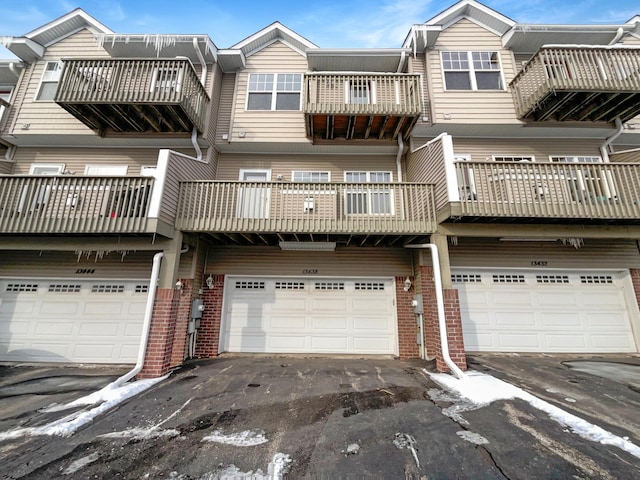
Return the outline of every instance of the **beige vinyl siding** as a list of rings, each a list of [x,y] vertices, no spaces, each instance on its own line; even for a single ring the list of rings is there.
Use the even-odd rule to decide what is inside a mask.
[[[34,277],[45,278],[55,278],[85,280],[108,278],[119,279],[149,279],[150,277],[154,252],[135,252],[129,251],[124,254],[118,251],[114,242],[114,251],[104,253],[96,258],[96,251],[82,253],[46,251],[0,251],[0,276],[28,278]],[[79,274],[76,270],[93,270],[93,273]]]
[[[271,170],[271,180],[276,181],[278,175],[283,175],[283,181],[291,181],[292,171],[329,171],[331,182],[344,182],[344,171],[392,171],[393,182],[397,181],[395,158],[391,156],[368,156],[364,155],[342,156],[320,155],[303,155],[266,154],[257,156],[249,154],[223,154],[219,160],[217,180],[235,181],[239,179],[239,169]]]
[[[405,180],[408,182],[435,184],[435,190],[436,208],[439,208],[448,202],[448,195],[444,164],[444,156],[441,142],[437,141],[430,144],[413,153],[409,153],[406,158],[406,175]]]
[[[207,77],[205,83],[205,89],[210,98],[208,111],[205,116],[205,129],[203,136],[210,144],[214,144],[216,140],[216,136],[219,114],[220,103],[219,101],[222,85],[223,73],[217,64],[213,65],[207,65],[208,71]],[[199,64],[196,69],[200,78],[201,67]]]
[[[409,59],[408,67],[409,73],[422,74],[421,81],[422,114],[419,118],[417,124],[430,125],[432,116],[430,98],[429,93],[430,95],[429,75],[426,69],[426,56],[423,54],[419,54],[415,56],[411,55]]]
[[[156,166],[158,157],[158,149],[149,149],[121,148],[117,149],[101,148],[35,148],[19,147],[16,152],[14,159],[16,164],[13,173],[17,175],[28,175],[31,164],[42,163],[65,164],[65,169],[76,175],[84,175],[86,165],[129,165],[127,175],[132,176],[140,175],[141,166]]]
[[[638,36],[630,35],[632,34],[627,34],[622,38],[621,42],[625,45],[640,45],[640,39]]]
[[[306,58],[279,41],[277,41],[247,58],[247,65],[246,69],[238,73],[238,77],[233,117],[231,141],[236,142],[311,142],[306,137],[304,115],[301,111],[250,111],[246,110],[248,79],[250,73],[303,73],[307,71],[307,63]],[[239,132],[244,132],[244,139],[239,136]]]
[[[533,155],[536,162],[549,162],[549,156],[571,156],[575,155],[586,156],[600,156],[600,149],[601,141],[588,139],[552,139],[548,138],[528,139],[524,142],[520,139],[473,138],[453,137],[455,155],[471,154],[471,161],[483,161],[492,160],[492,155],[507,156],[524,156]]]
[[[26,85],[26,92],[15,118],[15,128],[21,135],[32,134],[53,134],[96,135],[93,131],[52,101],[35,101],[42,76],[47,61],[55,61],[65,58],[82,58],[86,57],[99,58],[109,58],[108,52],[97,46],[92,33],[84,29],[72,35],[47,48],[43,59],[37,61],[28,68],[23,80]],[[28,131],[22,129],[24,125],[29,125]]]
[[[224,143],[228,140],[222,139],[223,135],[229,135],[231,132],[232,112],[234,100],[234,94],[236,79],[236,73],[226,73],[222,76],[218,115],[218,121],[216,133],[216,143]]]
[[[406,249],[378,248],[338,248],[333,252],[305,252],[283,251],[276,247],[211,247],[208,254],[206,274],[225,274],[295,276],[321,277],[340,276],[412,276],[410,251]],[[312,275],[303,273],[304,270],[318,271]]]
[[[0,174],[7,175],[13,173],[14,163],[5,161],[0,161]],[[0,149],[0,155],[4,155],[4,150]]]
[[[466,19],[462,19],[442,32],[439,37],[434,49],[427,52],[427,61],[432,83],[431,98],[434,116],[433,123],[440,123],[449,121],[457,123],[492,124],[498,124],[519,123],[516,117],[512,95],[506,87],[513,78],[516,71],[514,58],[511,51],[502,49],[501,37]],[[505,86],[504,91],[445,91],[444,79],[439,51],[499,51]],[[444,113],[450,114],[450,120],[444,120]]]
[[[214,178],[214,171],[215,165],[213,162],[209,164],[200,161],[196,161],[193,158],[171,153],[169,163],[164,184],[161,209],[159,219],[171,225],[175,224],[175,216],[179,195],[180,185],[180,181],[185,180],[209,180]]]
[[[640,147],[637,145],[632,145],[626,146],[622,145],[620,146],[616,146],[616,150],[625,153],[610,154],[610,159],[612,162],[631,163],[640,163]],[[625,150],[629,150],[628,152],[624,152]]]
[[[507,242],[496,239],[466,239],[460,238],[457,246],[449,246],[450,262],[452,267],[543,268],[547,269],[566,268],[589,269],[624,269],[640,267],[640,256],[635,241],[597,240],[585,239],[582,247],[577,249],[568,245],[563,245],[559,242]],[[547,262],[545,267],[537,266],[531,262]]]

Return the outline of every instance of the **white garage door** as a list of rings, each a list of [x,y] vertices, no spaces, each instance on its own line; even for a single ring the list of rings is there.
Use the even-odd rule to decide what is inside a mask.
[[[397,354],[397,342],[394,285],[392,279],[316,279],[228,277],[225,286],[223,329],[220,350],[230,352],[375,354]]]
[[[0,360],[9,361],[111,363],[132,363],[136,361],[148,291],[148,284],[139,282],[52,280],[43,279],[0,279]]]
[[[452,275],[453,285],[459,292],[464,340],[466,351],[495,352],[555,352],[578,353],[635,352],[636,350],[625,300],[625,290],[620,272],[590,272],[492,271],[454,270]]]

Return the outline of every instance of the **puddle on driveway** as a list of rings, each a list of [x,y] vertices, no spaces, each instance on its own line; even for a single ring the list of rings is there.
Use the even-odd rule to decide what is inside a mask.
[[[609,379],[627,385],[636,391],[640,391],[640,365],[615,362],[607,362],[580,360],[574,361],[566,361],[561,363],[573,370]]]

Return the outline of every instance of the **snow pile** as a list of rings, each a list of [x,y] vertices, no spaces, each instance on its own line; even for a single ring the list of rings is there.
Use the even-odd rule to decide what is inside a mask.
[[[43,426],[35,427],[20,428],[0,433],[0,441],[18,438],[23,436],[56,435],[67,437],[73,434],[82,426],[90,422],[99,415],[107,411],[127,399],[153,386],[168,377],[146,379],[129,383],[116,388],[113,383],[96,392],[68,404],[51,408],[45,411],[60,411],[79,406],[94,405],[99,402],[103,402],[89,410],[80,410]]]
[[[463,430],[455,433],[464,440],[477,445],[482,445],[490,443],[488,440],[479,434],[472,432]]]
[[[253,446],[262,444],[268,442],[268,440],[265,436],[265,432],[260,430],[254,431],[248,430],[236,433],[228,434],[223,434],[221,430],[217,430],[209,435],[204,437],[201,441],[208,441],[237,446]]]
[[[535,408],[548,414],[550,418],[568,427],[575,433],[583,438],[603,444],[616,446],[640,458],[640,448],[627,439],[615,435],[530,394],[519,388],[494,377],[477,372],[468,372],[462,380],[447,374],[434,374],[425,370],[434,381],[448,390],[453,391],[475,404],[481,406],[487,405],[494,401],[518,398],[527,402]]]
[[[242,479],[253,480],[281,480],[287,472],[292,461],[289,455],[281,453],[276,453],[271,461],[268,465],[266,475],[260,468],[255,471],[242,472],[239,468],[232,464],[225,467],[221,467],[215,471],[201,476],[198,480],[238,480]],[[179,478],[188,478],[180,476]]]

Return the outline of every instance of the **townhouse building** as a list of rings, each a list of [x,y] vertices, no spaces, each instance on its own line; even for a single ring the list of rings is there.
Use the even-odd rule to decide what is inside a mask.
[[[465,352],[638,353],[640,345],[640,169],[640,16],[618,25],[524,25],[472,0],[462,0],[423,24],[412,26],[402,47],[378,49],[324,49],[276,21],[229,48],[220,49],[205,35],[119,35],[78,9],[23,36],[1,39],[20,60],[0,62],[0,291],[0,360],[132,364],[145,351],[143,376],[161,375],[188,357],[213,357],[223,352],[322,355],[336,354],[436,358],[437,368],[466,367]]]

